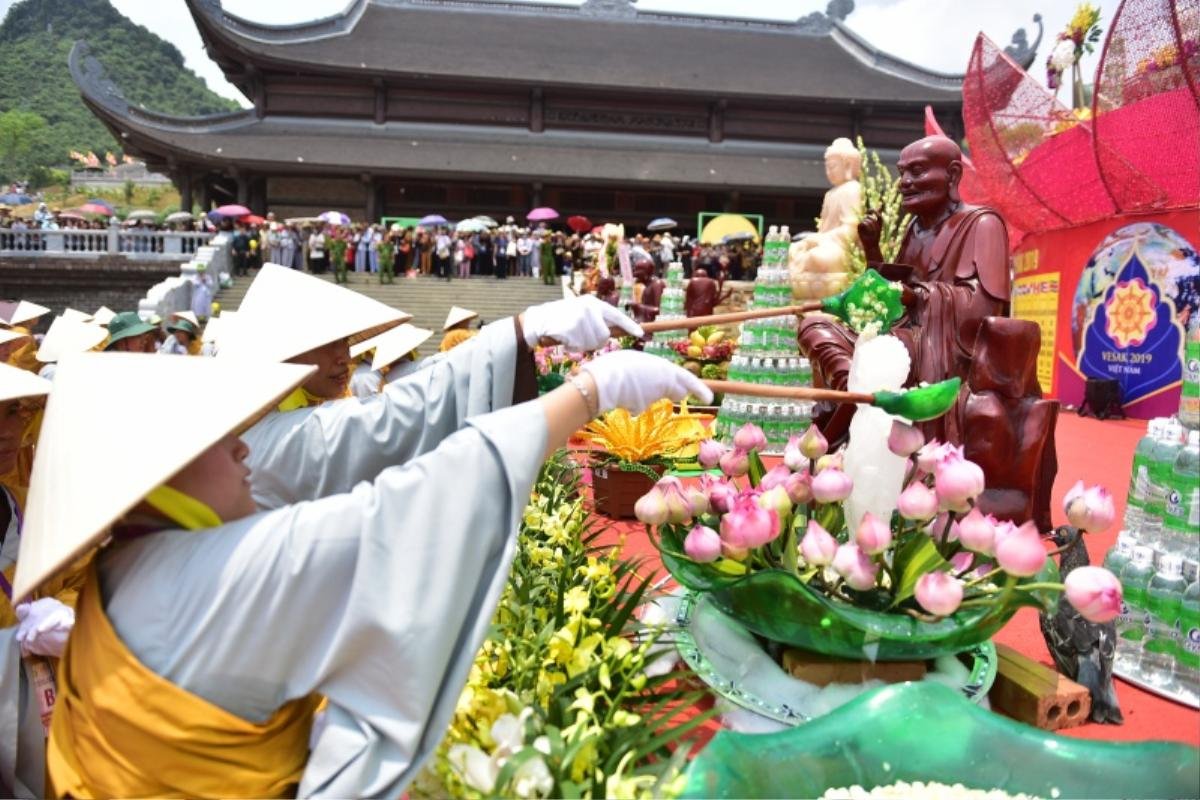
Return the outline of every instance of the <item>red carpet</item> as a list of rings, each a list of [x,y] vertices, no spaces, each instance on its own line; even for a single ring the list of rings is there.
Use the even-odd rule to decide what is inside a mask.
[[[1065,523],[1061,508],[1061,498],[1074,482],[1081,479],[1087,484],[1099,483],[1110,489],[1116,499],[1118,520],[1122,518],[1133,452],[1146,427],[1143,421],[1101,421],[1081,418],[1070,412],[1064,412],[1059,419],[1057,434],[1059,473],[1055,483],[1053,504],[1055,525]],[[1200,712],[1164,699],[1118,680],[1117,689],[1126,723],[1119,726],[1091,724],[1063,732],[1068,735],[1094,739],[1125,740],[1169,739],[1200,746]],[[994,639],[1053,667],[1041,636],[1035,609],[1022,609]],[[614,544],[623,536],[628,555],[657,556],[639,524],[616,523],[608,535]],[[1118,534],[1115,525],[1113,530],[1089,537],[1088,548],[1093,564],[1099,564]]]

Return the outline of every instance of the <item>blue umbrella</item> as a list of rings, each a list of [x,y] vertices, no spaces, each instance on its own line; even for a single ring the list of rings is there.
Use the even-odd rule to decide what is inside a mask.
[[[437,214],[430,214],[421,218],[418,223],[419,225],[426,226],[444,225],[448,224],[446,218]]]
[[[0,203],[15,205],[23,205],[32,202],[33,198],[27,194],[19,193],[7,193],[0,196]]]
[[[655,219],[648,224],[647,230],[654,232],[671,230],[679,224],[673,219],[664,217]]]

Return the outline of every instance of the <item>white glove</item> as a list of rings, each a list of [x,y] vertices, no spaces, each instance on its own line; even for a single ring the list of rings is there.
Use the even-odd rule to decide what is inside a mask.
[[[611,337],[610,328],[618,328],[639,339],[644,335],[640,326],[624,313],[593,295],[577,297],[549,302],[526,309],[522,322],[526,344],[532,349],[543,339],[553,340],[573,350],[591,351],[602,347]]]
[[[639,414],[656,401],[665,397],[680,402],[690,394],[706,404],[712,401],[712,392],[701,380],[691,373],[657,356],[635,351],[615,351],[600,356],[582,365],[581,369],[592,376],[597,386],[599,409],[601,414],[619,407],[627,410],[632,414]]]
[[[61,657],[71,630],[75,622],[75,611],[54,598],[42,598],[29,603],[21,603],[14,608],[19,623],[16,638],[24,654],[29,654],[52,657]]]

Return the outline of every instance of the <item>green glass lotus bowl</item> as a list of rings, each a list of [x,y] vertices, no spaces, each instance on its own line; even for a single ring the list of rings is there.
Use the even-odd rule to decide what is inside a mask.
[[[823,717],[779,733],[753,735],[720,731],[689,765],[682,798],[817,798],[829,789],[858,785],[870,789],[899,781],[961,783],[970,788],[1026,793],[1044,798],[1160,798],[1195,797],[1200,791],[1200,750],[1183,744],[1166,742],[1118,743],[1060,737],[979,708],[948,687],[928,682],[895,684],[867,693]]]
[[[696,563],[682,555],[682,539],[678,532],[663,527],[660,548],[663,563],[678,583],[691,590],[708,594],[716,606],[751,631],[766,639],[834,657],[876,661],[924,660],[957,653],[991,638],[1020,607],[1053,602],[1053,592],[1015,590],[993,605],[965,609],[936,622],[923,622],[903,613],[890,613],[855,606],[816,592],[792,573],[781,569],[768,569],[741,576],[729,576],[711,565]],[[1060,579],[1054,562],[1049,558],[1041,573],[1022,582],[1056,582]]]

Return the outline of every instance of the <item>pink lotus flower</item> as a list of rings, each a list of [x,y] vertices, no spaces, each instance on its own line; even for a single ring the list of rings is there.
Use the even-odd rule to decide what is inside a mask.
[[[818,459],[828,451],[828,442],[815,424],[810,424],[798,443],[798,447],[802,455],[809,460]]]
[[[927,534],[937,542],[941,543],[944,539],[950,542],[958,541],[959,537],[959,524],[957,520],[951,522],[949,516],[949,512],[942,512],[937,515],[928,525],[926,529]]]
[[[746,475],[749,470],[749,461],[747,452],[741,449],[736,448],[723,454],[719,460],[720,469],[728,476],[732,478],[740,477]]]
[[[833,469],[844,470],[844,460],[842,452],[840,452],[826,454],[818,459],[815,464],[815,475],[828,469]]]
[[[809,464],[809,460],[803,453],[800,448],[801,437],[797,435],[792,435],[789,440],[784,450],[784,463],[791,471],[798,472],[807,468]]]
[[[684,551],[693,561],[704,563],[716,560],[721,554],[721,540],[717,532],[707,526],[697,525],[690,530],[684,542]]]
[[[917,581],[914,592],[916,600],[926,611],[939,617],[951,615],[959,608],[963,598],[963,587],[960,581],[945,572],[936,571],[923,574]]]
[[[986,555],[992,555],[995,542],[995,529],[991,522],[980,512],[978,508],[974,508],[958,523],[959,539],[963,546],[969,550]]]
[[[976,464],[962,457],[960,448],[951,448],[935,466],[935,488],[941,509],[964,512],[970,507],[968,503],[984,491],[984,475],[982,469]]]
[[[1065,595],[1069,602],[1088,620],[1097,623],[1104,623],[1115,619],[1121,611],[1123,596],[1122,588],[1117,578],[1109,571],[1101,567],[1092,566],[1076,567],[1065,578]]]
[[[917,451],[917,464],[920,470],[927,474],[934,474],[937,463],[944,458],[947,453],[957,449],[952,444],[939,442],[935,439],[928,442]]]
[[[645,524],[656,526],[666,523],[668,519],[669,513],[664,495],[658,488],[654,487],[637,501],[634,508],[636,518]]]
[[[746,452],[762,450],[767,446],[766,436],[760,427],[752,423],[747,422],[735,433],[733,443],[736,448]]]
[[[903,458],[907,458],[920,449],[926,443],[921,429],[898,420],[894,420],[888,439],[888,448],[893,454]]]
[[[838,549],[838,544],[835,538],[831,535],[815,520],[809,520],[806,531],[800,542],[800,552],[807,563],[814,566],[826,566],[831,564]]]
[[[1047,553],[1035,525],[1031,522],[1027,522],[995,543],[995,556],[999,566],[1007,573],[1020,577],[1026,577],[1034,575],[1041,570],[1047,558]]]
[[[763,476],[759,484],[759,488],[765,491],[773,488],[777,486],[783,486],[788,478],[793,474],[785,465],[779,464],[766,472]]]
[[[919,481],[913,481],[900,495],[897,502],[899,512],[903,518],[915,521],[922,521],[932,519],[937,511],[937,497],[934,492]]]
[[[1001,541],[1014,533],[1018,530],[1017,526],[1008,520],[1001,521],[997,520],[991,515],[987,515],[986,518],[992,525],[994,530],[993,553]]]
[[[689,503],[693,517],[708,512],[710,506],[709,497],[699,486],[694,485],[690,485],[684,488],[683,492]]]
[[[889,526],[869,511],[867,511],[862,518],[855,534],[855,541],[862,551],[870,555],[877,555],[885,551],[890,545],[892,541],[892,533]]]
[[[955,575],[961,575],[970,570],[974,562],[975,557],[973,553],[966,551],[960,551],[951,557],[950,562],[952,566],[952,570]]]
[[[755,499],[761,508],[775,511],[781,519],[792,512],[792,503],[785,488],[780,484],[763,492]]]
[[[806,504],[812,499],[811,480],[807,471],[802,471],[793,473],[789,476],[784,485],[789,497],[794,504]]]
[[[845,500],[853,490],[853,481],[847,474],[836,468],[829,468],[817,474],[812,480],[811,490],[814,498],[820,503],[839,502]]]
[[[861,591],[866,591],[874,587],[879,567],[855,543],[847,543],[839,546],[832,562],[832,567],[845,581],[851,588]]]
[[[721,538],[732,546],[749,548],[758,547],[771,541],[780,534],[780,517],[775,511],[761,508],[750,495],[738,499],[733,509],[721,518],[720,527]]]
[[[1112,497],[1107,489],[1099,485],[1094,485],[1085,489],[1082,481],[1078,481],[1064,497],[1064,511],[1070,524],[1078,529],[1089,532],[1098,532],[1108,529],[1114,521],[1115,511]]]
[[[712,469],[718,465],[722,456],[727,452],[728,448],[716,440],[708,439],[701,442],[699,446],[698,461],[704,469]]]
[[[711,509],[719,513],[726,513],[731,509],[738,493],[737,488],[723,478],[719,478],[709,475],[702,475],[700,481],[700,489],[707,494]]]

